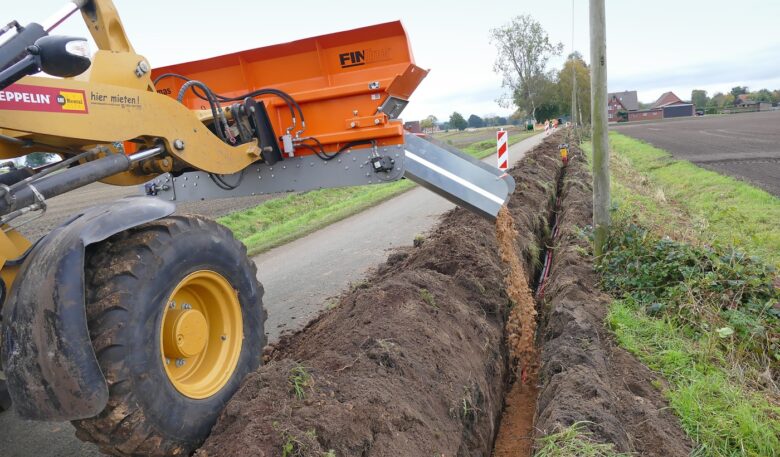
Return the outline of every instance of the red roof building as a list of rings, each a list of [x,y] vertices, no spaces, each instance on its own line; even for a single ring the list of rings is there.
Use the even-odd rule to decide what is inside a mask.
[[[663,118],[667,118],[693,116],[694,114],[694,108],[693,104],[684,101],[674,94],[674,93],[670,91],[661,95],[655,103],[651,107],[651,109],[659,109],[663,110]]]
[[[626,112],[627,110],[625,106],[618,96],[613,95],[608,101],[608,122],[619,122],[618,112],[622,111]]]
[[[652,108],[661,108],[665,106],[680,104],[684,104],[686,103],[672,92],[670,91],[661,95],[651,107]]]

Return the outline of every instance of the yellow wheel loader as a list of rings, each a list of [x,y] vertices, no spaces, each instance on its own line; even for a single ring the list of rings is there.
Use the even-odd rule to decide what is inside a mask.
[[[174,214],[176,202],[382,183],[408,178],[485,217],[494,218],[515,184],[501,171],[404,131],[399,116],[427,72],[415,65],[405,31],[398,21],[154,69],[131,45],[111,0],[75,0],[41,23],[22,25],[14,21],[0,29],[0,161],[42,151],[58,155],[61,161],[35,168],[25,167],[0,175],[0,282],[2,383],[15,411],[24,419],[72,421],[80,438],[95,442],[103,452],[116,455],[188,455],[205,439],[220,412],[245,375],[260,366],[264,337],[263,289],[245,249],[225,227],[204,218]],[[48,199],[97,181],[114,185],[137,186],[139,195],[74,213],[69,220],[32,244],[15,229],[22,221],[46,210]],[[99,50],[90,56],[86,39],[55,35],[56,26],[80,12]]]

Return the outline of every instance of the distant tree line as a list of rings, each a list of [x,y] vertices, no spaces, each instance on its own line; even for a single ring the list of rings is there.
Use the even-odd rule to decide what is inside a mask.
[[[729,93],[717,92],[710,98],[706,90],[694,89],[691,94],[691,102],[695,105],[697,109],[702,109],[710,112],[714,112],[740,104],[739,96],[746,95],[748,100],[759,102],[766,102],[776,104],[780,103],[780,90],[775,90],[771,91],[766,88],[751,92],[747,86],[734,86]]]
[[[490,115],[482,117],[473,113],[466,119],[463,115],[456,111],[450,117],[448,121],[440,122],[436,116],[431,115],[420,121],[420,128],[424,130],[432,129],[436,126],[443,130],[451,130],[449,129],[464,130],[467,128],[473,128],[492,127],[510,125],[519,125],[523,121],[518,119],[501,116]]]

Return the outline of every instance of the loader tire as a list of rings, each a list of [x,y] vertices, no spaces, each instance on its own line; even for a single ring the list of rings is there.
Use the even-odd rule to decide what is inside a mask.
[[[189,455],[204,441],[225,405],[238,388],[243,377],[259,367],[265,342],[264,325],[266,314],[262,304],[263,289],[256,278],[256,267],[246,254],[246,248],[234,238],[228,229],[210,220],[192,216],[171,216],[121,233],[88,248],[85,264],[86,309],[90,333],[97,358],[109,388],[109,398],[106,408],[98,416],[73,422],[78,438],[96,443],[102,452],[118,456],[170,456]]]

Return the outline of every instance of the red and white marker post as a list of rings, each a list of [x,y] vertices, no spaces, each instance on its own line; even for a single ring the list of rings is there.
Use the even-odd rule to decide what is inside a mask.
[[[497,131],[497,156],[498,168],[503,171],[506,171],[508,168],[508,162],[509,158],[508,149],[508,134],[503,128]]]

